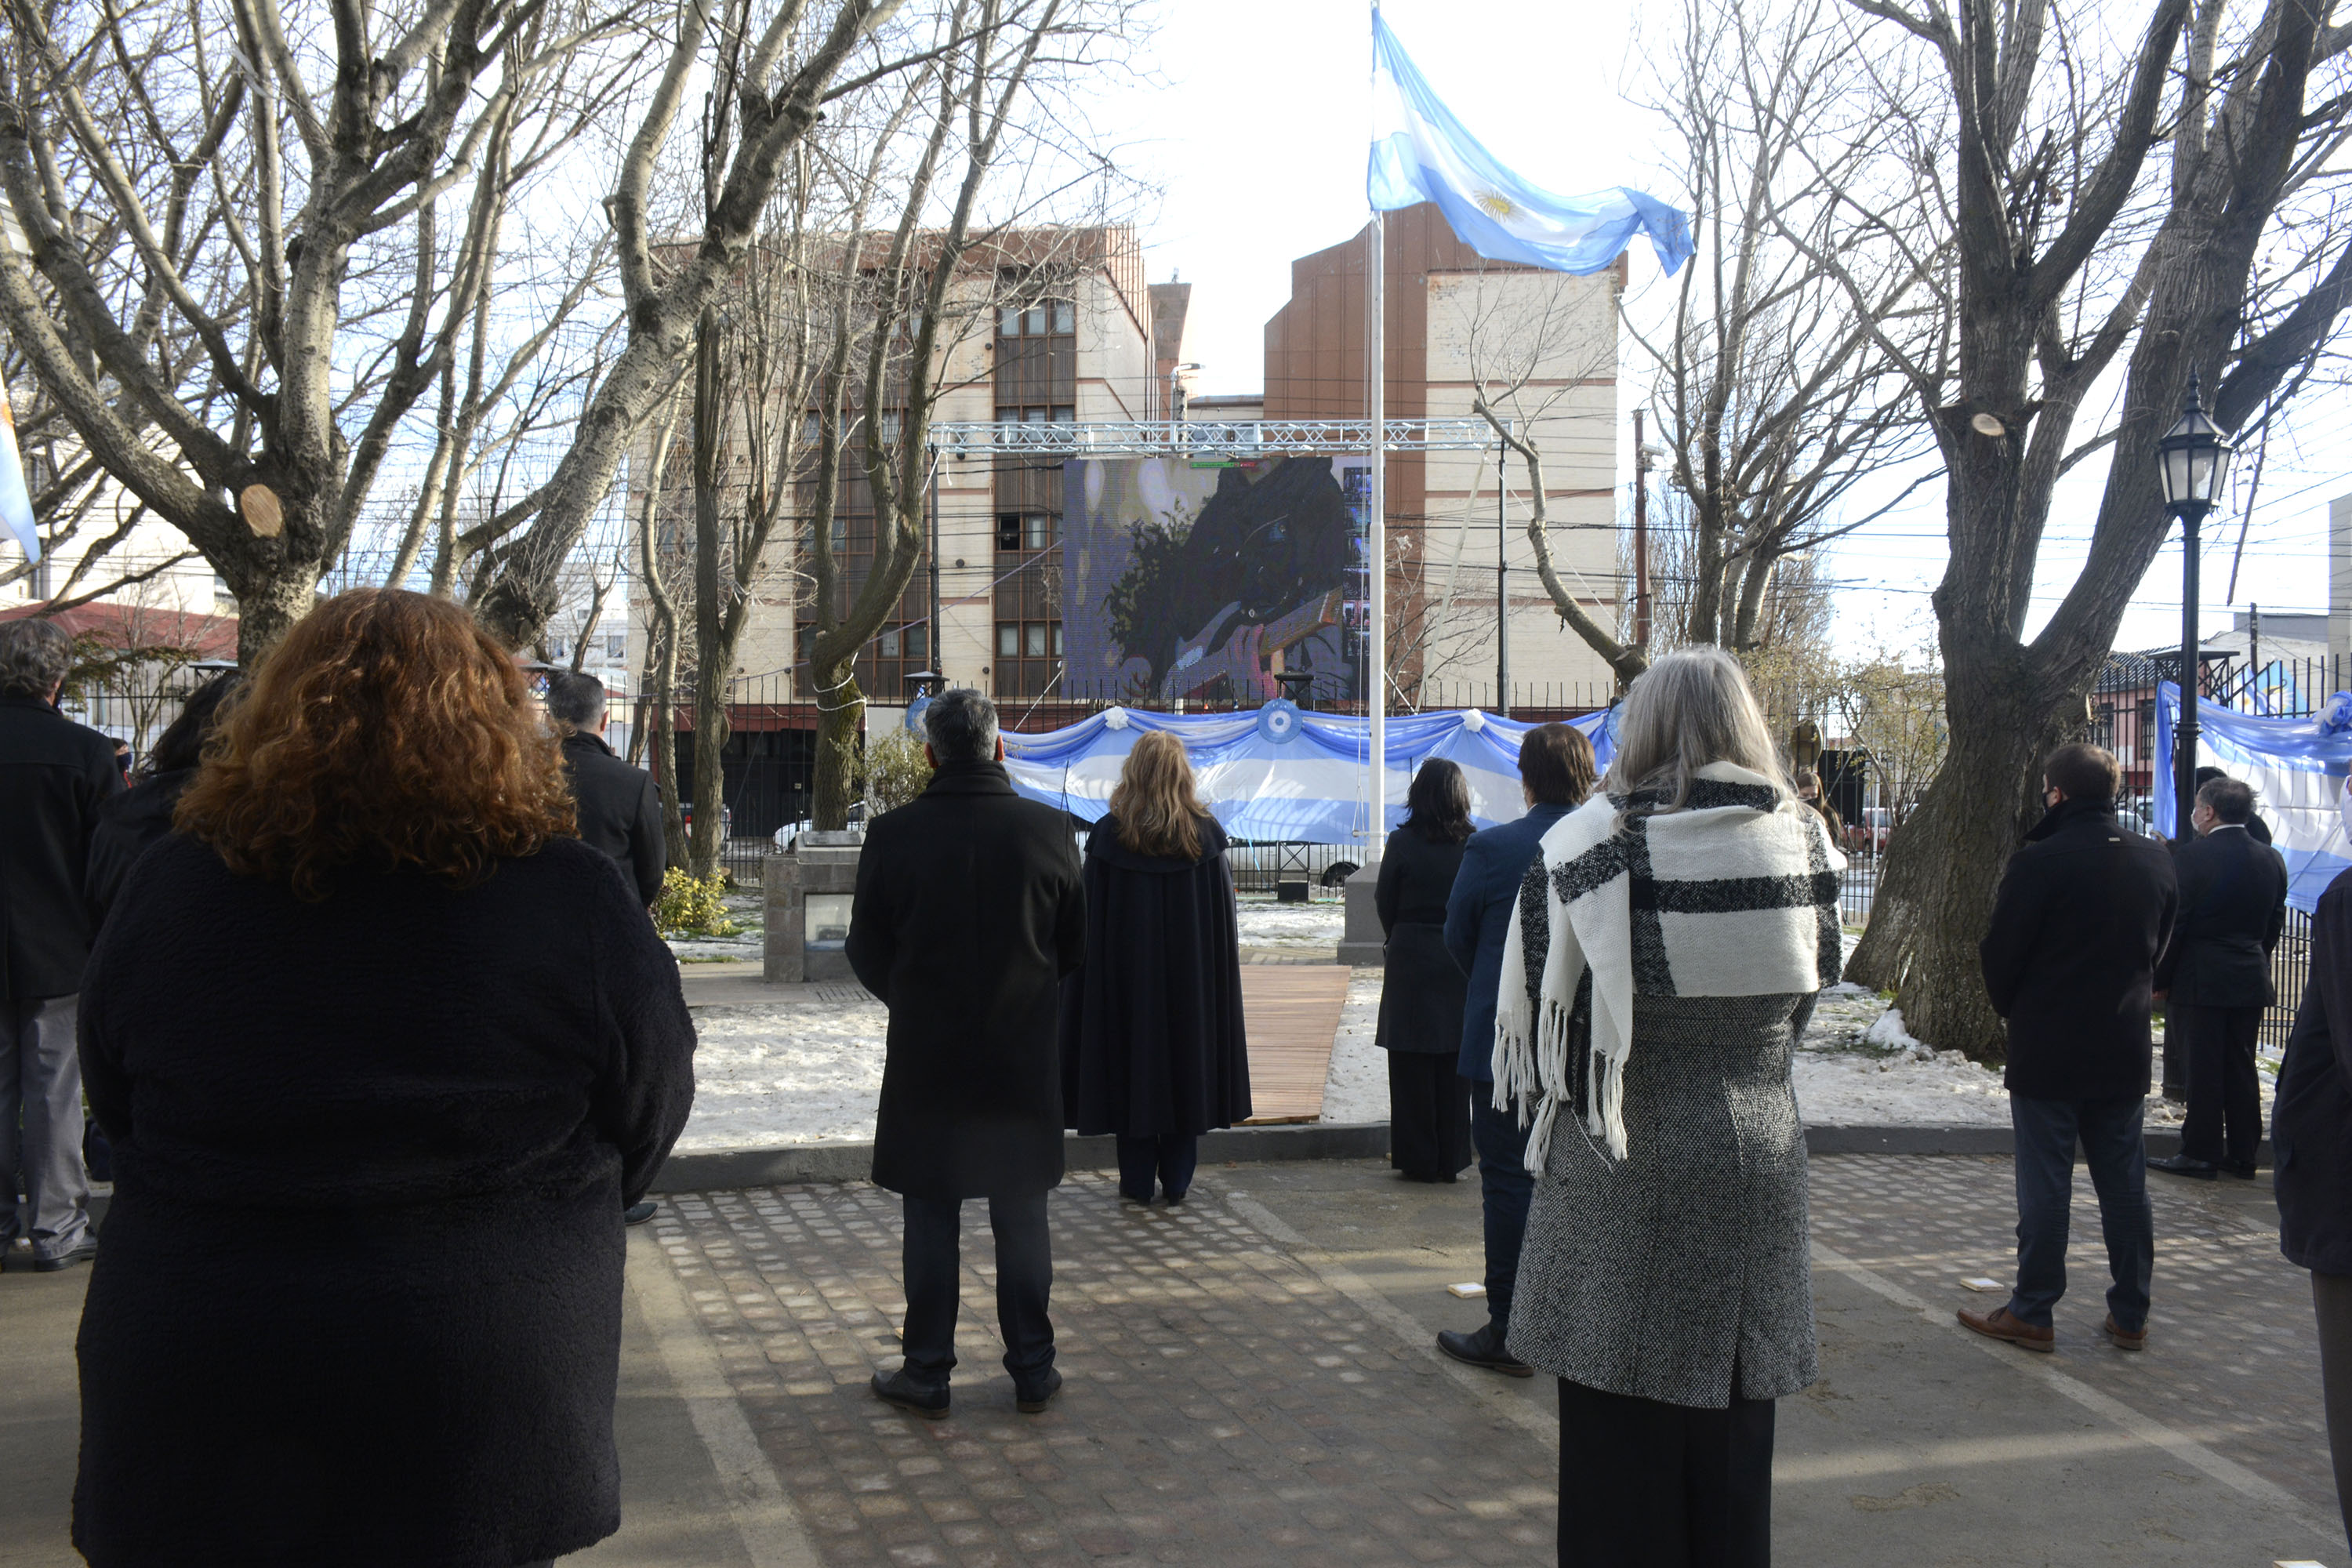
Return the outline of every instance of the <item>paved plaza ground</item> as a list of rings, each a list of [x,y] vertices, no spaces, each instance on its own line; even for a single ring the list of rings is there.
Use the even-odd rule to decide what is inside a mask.
[[[981,1207],[967,1208],[965,1306],[952,1417],[930,1424],[881,1407],[865,1391],[869,1371],[895,1363],[900,1290],[897,1200],[861,1183],[680,1195],[632,1239],[620,1420],[626,1522],[619,1537],[567,1562],[601,1568],[1220,1564],[1549,1563],[1556,1525],[1553,1385],[1477,1373],[1434,1354],[1430,1335],[1483,1315],[1444,1288],[1480,1273],[1475,1180],[1435,1189],[1398,1183],[1375,1161],[1248,1164],[1205,1170],[1185,1205],[1137,1210],[1098,1173],[1077,1173],[1054,1198],[1056,1321],[1068,1387],[1045,1415],[1018,1415],[995,1338]],[[2156,1182],[2159,1248],[2150,1351],[2126,1356],[2097,1337],[2105,1271],[2087,1183],[2076,1194],[2077,1289],[2060,1308],[2058,1354],[2036,1357],[1970,1337],[1951,1322],[1963,1276],[2006,1273],[2013,1219],[2005,1158],[1851,1155],[1815,1160],[1812,1205],[1822,1381],[1780,1405],[1775,1485],[1776,1557],[1790,1565],[2169,1564],[2261,1568],[2281,1558],[2348,1563],[2328,1472],[2306,1278],[2279,1258],[2268,1184]],[[0,1278],[0,1563],[63,1565],[75,1436],[72,1332],[87,1271]]]

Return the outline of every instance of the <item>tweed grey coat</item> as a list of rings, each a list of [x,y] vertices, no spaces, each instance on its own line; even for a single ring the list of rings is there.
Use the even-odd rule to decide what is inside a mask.
[[[1806,1153],[1790,1079],[1791,1049],[1815,1003],[1813,994],[1685,997],[1637,992],[1624,1096],[1629,1157],[1612,1165],[1574,1117],[1559,1119],[1529,1214],[1507,1335],[1509,1350],[1529,1364],[1591,1388],[1688,1406],[1725,1408],[1732,1395],[1766,1400],[1798,1392],[1818,1376],[1808,1257]]]

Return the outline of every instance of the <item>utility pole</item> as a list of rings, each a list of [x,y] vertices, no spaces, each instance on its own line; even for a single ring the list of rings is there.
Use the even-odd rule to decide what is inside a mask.
[[[1646,656],[1651,641],[1651,607],[1646,509],[1646,474],[1649,458],[1644,438],[1645,409],[1637,406],[1633,415],[1636,453],[1636,471],[1634,502],[1634,583],[1635,605],[1633,642],[1636,648]]]

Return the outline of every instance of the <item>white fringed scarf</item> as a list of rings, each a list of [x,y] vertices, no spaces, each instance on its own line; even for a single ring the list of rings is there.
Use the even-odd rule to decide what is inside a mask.
[[[1810,993],[1838,979],[1842,955],[1836,875],[1845,865],[1817,813],[1775,790],[1769,779],[1728,763],[1713,763],[1698,771],[1684,809],[1664,812],[1661,793],[1591,799],[1549,829],[1522,886],[1504,949],[1493,1059],[1495,1109],[1516,1110],[1529,1131],[1527,1168],[1540,1175],[1557,1111],[1566,1104],[1614,1160],[1627,1154],[1622,1100],[1636,994],[1747,995]],[[1589,1012],[1589,1047],[1579,1038]]]

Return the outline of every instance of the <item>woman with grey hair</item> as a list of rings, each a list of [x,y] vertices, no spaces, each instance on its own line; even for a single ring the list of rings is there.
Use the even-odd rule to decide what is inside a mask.
[[[1836,876],[1844,864],[1818,816],[1795,799],[1740,666],[1718,648],[1668,655],[1635,681],[1621,712],[1618,747],[1603,792],[1552,827],[1523,886],[1506,952],[1495,1053],[1496,1101],[1531,1123],[1528,1163],[1537,1181],[1507,1336],[1512,1353],[1559,1378],[1561,1432],[1559,1563],[1586,1568],[1748,1567],[1769,1563],[1773,1402],[1817,1375],[1807,1256],[1805,1152],[1790,1078],[1790,1054],[1821,986],[1837,979],[1841,957]]]

